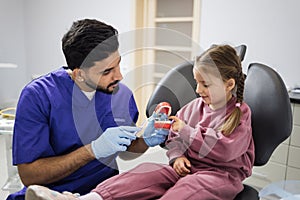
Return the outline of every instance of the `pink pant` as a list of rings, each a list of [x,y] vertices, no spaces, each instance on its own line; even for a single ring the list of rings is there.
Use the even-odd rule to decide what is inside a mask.
[[[192,174],[182,177],[178,176],[171,166],[151,163],[144,163],[129,171],[113,177],[99,184],[93,191],[98,193],[105,199],[136,200],[156,199],[167,200],[175,199],[178,200],[223,200],[230,200],[234,199],[235,195],[243,189],[241,181],[237,178],[235,178],[227,172],[214,170],[198,171]]]

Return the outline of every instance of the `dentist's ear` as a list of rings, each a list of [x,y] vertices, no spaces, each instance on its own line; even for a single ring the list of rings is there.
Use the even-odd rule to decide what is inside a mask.
[[[77,77],[77,79],[79,82],[83,82],[85,80],[81,77]]]
[[[73,70],[72,75],[73,80],[75,80],[75,79],[80,82],[83,82],[84,80],[84,78],[82,76],[82,71],[79,69],[77,68]]]

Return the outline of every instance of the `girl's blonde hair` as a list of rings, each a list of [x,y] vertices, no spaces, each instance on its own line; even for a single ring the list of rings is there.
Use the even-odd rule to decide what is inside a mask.
[[[227,136],[231,134],[235,128],[239,125],[241,116],[242,116],[242,112],[239,105],[241,105],[243,101],[243,98],[245,77],[242,71],[241,61],[234,48],[228,45],[214,45],[211,47],[202,54],[196,58],[194,68],[197,71],[201,69],[206,71],[207,70],[209,71],[213,69],[217,69],[223,81],[226,81],[230,79],[234,79],[236,84],[235,88],[236,94],[236,108],[226,117],[226,121],[224,123],[220,128],[220,130],[223,134]]]

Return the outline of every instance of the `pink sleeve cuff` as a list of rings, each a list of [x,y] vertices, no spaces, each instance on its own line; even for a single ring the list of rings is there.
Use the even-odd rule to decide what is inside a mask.
[[[195,129],[187,125],[183,127],[179,133],[181,139],[188,143],[188,144],[192,144],[191,143],[195,137],[196,133]]]

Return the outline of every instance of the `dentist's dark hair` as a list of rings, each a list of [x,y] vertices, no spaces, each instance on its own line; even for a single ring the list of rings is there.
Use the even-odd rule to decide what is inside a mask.
[[[74,22],[68,32],[63,36],[62,41],[62,49],[69,69],[73,70],[76,68],[88,68],[94,65],[94,61],[100,61],[108,57],[112,53],[118,50],[119,44],[117,36],[118,32],[115,28],[109,25],[94,19],[82,19]]]

